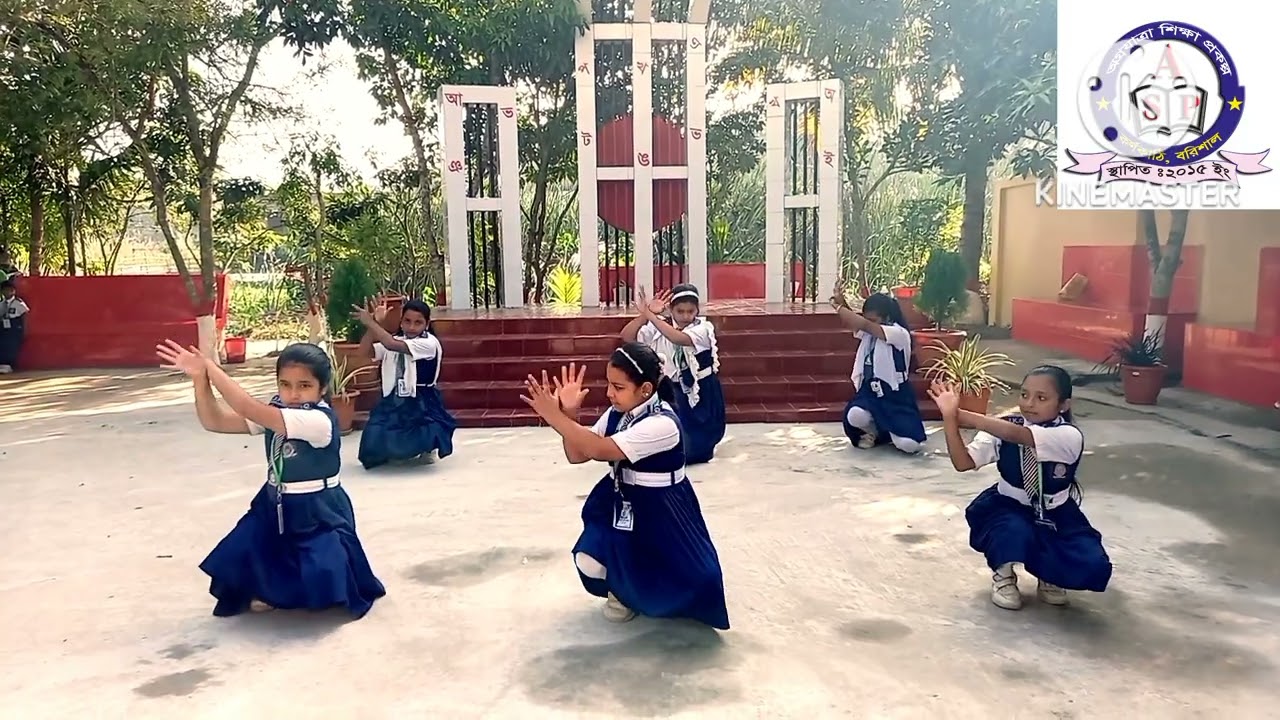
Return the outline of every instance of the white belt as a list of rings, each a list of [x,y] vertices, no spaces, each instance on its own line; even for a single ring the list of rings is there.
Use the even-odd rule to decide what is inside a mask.
[[[332,478],[307,481],[289,482],[283,483],[280,490],[284,494],[306,494],[320,492],[328,488],[337,487],[341,484],[338,475]]]
[[[686,476],[683,468],[673,473],[638,472],[624,467],[621,471],[621,481],[625,484],[647,487],[666,487],[685,480]]]
[[[709,377],[715,373],[714,367],[709,366],[693,373],[695,380],[701,380]]]
[[[1030,497],[1026,491],[1011,484],[1002,478],[996,485],[997,493],[1016,500],[1027,507],[1031,505]],[[1070,488],[1044,497],[1045,509],[1052,510],[1062,506],[1071,499]]]

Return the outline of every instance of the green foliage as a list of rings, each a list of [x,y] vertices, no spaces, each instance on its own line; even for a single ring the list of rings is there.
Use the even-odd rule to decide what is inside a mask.
[[[583,282],[581,274],[564,265],[559,265],[551,270],[547,282],[547,292],[551,305],[555,307],[561,307],[580,306],[582,302]]]
[[[985,390],[1009,390],[1008,385],[993,374],[995,368],[1015,365],[1011,358],[1003,353],[983,351],[979,346],[980,336],[976,335],[966,338],[955,351],[940,341],[933,341],[939,357],[924,372],[930,381],[940,381],[954,386],[958,393],[976,395]]]
[[[930,253],[924,272],[924,280],[914,301],[919,309],[934,320],[940,329],[953,322],[966,311],[969,296],[966,291],[968,272],[962,256],[956,252],[935,250]]]
[[[1118,373],[1122,367],[1153,367],[1163,365],[1162,344],[1162,333],[1146,334],[1136,331],[1115,340],[1111,343],[1107,357],[1098,365],[1112,374]]]
[[[325,309],[330,337],[336,340],[340,338],[346,342],[358,342],[363,332],[361,323],[351,317],[352,307],[356,305],[363,305],[378,293],[378,287],[370,275],[366,264],[358,258],[351,257],[340,261],[333,270]]]
[[[307,311],[301,281],[278,275],[267,281],[255,280],[234,280],[229,301],[227,334],[231,336],[242,336],[263,339],[281,339],[298,340],[307,338],[307,329],[301,317]]]

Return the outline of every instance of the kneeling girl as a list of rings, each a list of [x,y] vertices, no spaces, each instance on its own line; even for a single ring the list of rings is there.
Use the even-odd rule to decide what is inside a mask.
[[[530,375],[524,400],[562,436],[565,455],[570,463],[608,462],[611,470],[592,489],[582,509],[583,531],[572,551],[582,584],[589,594],[608,599],[603,612],[610,621],[625,622],[638,614],[658,618],[689,618],[724,631],[729,628],[720,561],[703,518],[698,498],[686,473],[681,424],[672,406],[672,383],[662,375],[662,360],[651,348],[629,342],[614,352],[607,367],[607,395],[611,406],[590,429],[574,420],[587,391],[581,387],[586,369],[564,368],[553,390],[544,371],[541,384]]]

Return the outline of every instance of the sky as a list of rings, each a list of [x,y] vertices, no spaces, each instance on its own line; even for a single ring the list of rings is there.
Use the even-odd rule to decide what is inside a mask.
[[[282,176],[281,162],[289,149],[291,135],[314,131],[334,136],[348,163],[369,178],[376,170],[390,165],[411,152],[411,145],[398,122],[376,125],[380,110],[356,72],[354,53],[345,43],[335,42],[319,58],[329,68],[322,77],[312,77],[317,61],[311,58],[305,65],[281,44],[274,44],[264,55],[254,82],[282,91],[289,102],[300,108],[303,114],[302,121],[289,120],[254,124],[234,123],[232,136],[224,147],[221,162],[226,173],[235,177],[254,177],[274,185]]]

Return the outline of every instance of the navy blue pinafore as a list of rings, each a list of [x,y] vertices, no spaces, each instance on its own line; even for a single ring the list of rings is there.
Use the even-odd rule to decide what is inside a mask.
[[[696,368],[684,362],[684,353],[676,353],[679,389],[676,393],[675,411],[681,422],[685,452],[685,464],[690,465],[709,462],[714,456],[716,447],[723,438],[726,430],[726,407],[722,385],[715,368],[715,351],[713,347],[695,354]],[[698,404],[691,404],[691,392],[696,383]]]
[[[369,469],[394,461],[408,460],[435,451],[442,460],[453,453],[453,435],[458,423],[445,406],[442,394],[437,386],[441,357],[415,360],[417,382],[415,394],[411,396],[401,396],[397,389],[399,381],[404,377],[404,364],[410,360],[408,354],[388,351],[395,354],[397,386],[386,392],[371,412],[361,435],[358,458],[364,468]]]
[[[866,410],[874,420],[878,432],[876,444],[890,443],[892,435],[922,443],[926,441],[927,437],[915,395],[909,381],[908,368],[908,353],[896,347],[891,346],[898,383],[897,389],[893,389],[887,381],[876,376],[874,359],[876,343],[884,342],[873,336],[862,341],[869,344],[864,358],[861,385],[846,405],[841,421],[846,435],[855,445],[862,436],[864,431],[850,424],[847,418],[850,409],[857,407]]]
[[[1012,443],[999,442],[997,466],[1002,481],[983,491],[970,504],[964,513],[970,529],[970,546],[985,556],[993,571],[1008,563],[1022,563],[1030,574],[1043,581],[1070,590],[1105,591],[1111,577],[1113,566],[1103,546],[1101,534],[1093,528],[1079,506],[1077,476],[1080,458],[1073,463],[1036,462],[1032,449]],[[1008,421],[1024,424],[1022,417],[1008,417]],[[1051,425],[1066,422],[1060,418]]]
[[[210,592],[216,599],[215,616],[229,616],[244,612],[255,598],[277,609],[321,610],[341,606],[357,619],[366,615],[374,601],[387,593],[373,572],[358,538],[353,508],[349,496],[337,482],[341,464],[340,439],[336,415],[326,403],[303,407],[323,411],[333,424],[332,440],[326,447],[316,448],[306,441],[285,439],[269,429],[263,433],[269,467],[268,480],[250,503],[248,511],[199,566],[211,578]],[[284,493],[277,490],[277,478],[283,483]],[[276,397],[271,404],[284,407]]]
[[[583,531],[572,551],[590,556],[606,568],[605,579],[592,578],[578,572],[587,592],[600,598],[612,593],[620,602],[640,615],[658,618],[689,618],[722,630],[729,629],[721,565],[704,520],[694,488],[685,475],[685,450],[683,444],[632,463],[626,460],[612,464],[611,472],[597,483],[582,508]],[[616,434],[623,426],[623,414],[610,409],[605,436]],[[680,421],[668,405],[660,404],[634,418],[633,423],[652,413],[671,417],[679,427]]]

